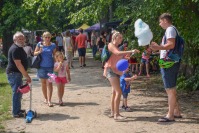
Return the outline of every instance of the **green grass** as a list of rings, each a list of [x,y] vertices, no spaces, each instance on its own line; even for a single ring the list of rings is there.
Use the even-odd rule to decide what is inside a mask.
[[[5,69],[0,68],[0,132],[4,130],[3,121],[7,120],[11,118],[11,111],[10,113],[11,107],[11,88],[9,84],[8,83],[5,71]]]

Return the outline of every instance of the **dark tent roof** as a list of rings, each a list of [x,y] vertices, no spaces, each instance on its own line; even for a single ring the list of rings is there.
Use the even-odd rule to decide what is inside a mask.
[[[104,23],[103,22],[102,27],[111,27],[115,28],[115,27],[119,26],[122,21],[123,20],[119,20],[117,21],[110,22]]]

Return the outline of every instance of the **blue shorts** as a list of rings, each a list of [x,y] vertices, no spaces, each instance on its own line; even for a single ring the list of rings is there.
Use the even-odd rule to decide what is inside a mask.
[[[179,71],[180,63],[175,63],[172,67],[168,68],[161,68],[161,72],[164,85],[165,89],[167,89],[172,88],[176,86],[178,71]]]
[[[86,52],[86,48],[78,48],[78,52],[79,56],[84,56],[85,58]]]
[[[50,77],[46,74],[50,73],[53,73],[53,68],[49,67],[40,67],[37,72],[38,77],[43,79],[47,79]]]
[[[147,61],[147,59],[143,59],[142,57],[141,62],[141,63],[146,64],[150,63],[149,62],[149,58]]]
[[[123,92],[122,94],[124,99],[125,97],[125,100],[128,96],[128,93]]]

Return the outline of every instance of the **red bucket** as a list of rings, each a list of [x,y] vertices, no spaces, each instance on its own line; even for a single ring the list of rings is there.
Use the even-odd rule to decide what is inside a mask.
[[[28,83],[24,85],[23,85],[19,87],[18,86],[18,91],[22,93],[23,94],[28,93],[30,91],[30,87]]]

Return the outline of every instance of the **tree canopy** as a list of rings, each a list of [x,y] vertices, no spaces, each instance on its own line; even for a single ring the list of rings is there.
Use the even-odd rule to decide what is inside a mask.
[[[0,0],[0,36],[3,37],[4,53],[7,54],[8,49],[11,44],[12,40],[11,41],[12,36],[15,31],[25,29],[29,30],[46,29],[52,32],[62,31],[69,28],[74,28],[83,23],[92,24],[100,21],[105,18],[109,18],[109,20],[122,20],[125,22],[130,20],[132,22],[124,29],[126,30],[124,34],[125,38],[131,42],[132,38],[136,40],[133,34],[134,32],[134,21],[140,18],[149,25],[154,35],[153,41],[160,42],[164,32],[159,26],[158,18],[162,13],[167,12],[171,13],[173,17],[173,23],[178,29],[181,35],[185,40],[185,52],[183,58],[183,63],[192,68],[191,75],[192,77],[195,76],[190,84],[186,79],[180,78],[183,79],[181,86],[187,87],[187,83],[189,85],[196,80],[195,87],[197,90],[199,87],[199,77],[196,75],[199,75],[199,58],[198,56],[199,50],[199,1],[197,0],[128,0],[60,0]],[[137,41],[131,43],[135,48],[137,45]],[[185,79],[188,82],[184,82]]]

